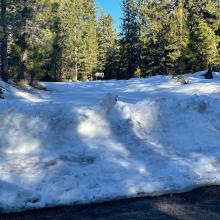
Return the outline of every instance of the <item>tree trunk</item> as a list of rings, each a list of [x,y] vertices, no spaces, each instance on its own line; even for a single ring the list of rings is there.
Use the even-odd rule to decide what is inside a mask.
[[[213,74],[212,67],[210,64],[208,67],[208,70],[206,74],[204,74],[205,79],[213,79]]]
[[[8,55],[7,51],[8,43],[7,23],[6,14],[6,0],[1,0],[1,22],[3,34],[3,36],[1,40],[1,77],[3,81],[8,82]]]
[[[75,68],[74,79],[72,80],[77,81],[78,79],[78,62],[77,55],[78,55],[77,51],[78,53],[77,48],[77,42],[76,44],[77,40],[77,32],[75,27],[75,31],[74,35],[75,33],[74,38],[75,43],[74,54],[75,58],[74,59],[74,64]]]
[[[78,55],[77,40],[77,28],[75,25],[74,30],[74,70],[75,68],[74,73],[74,75],[72,80],[77,81],[78,79]],[[76,1],[74,1],[74,5],[76,8],[77,4],[76,6]]]
[[[19,41],[21,51],[20,64],[18,80],[21,80],[28,81],[28,77],[29,77],[27,70],[27,66],[28,50],[28,29],[27,22],[29,18],[30,14],[30,11],[28,7],[28,1],[26,0],[24,0],[22,4],[23,8],[21,12],[21,23]]]
[[[27,39],[26,35],[28,34],[25,33],[24,32],[20,38],[21,40],[21,62],[20,66],[19,71],[18,81],[23,80],[27,81],[28,80],[27,65],[28,50],[27,47]]]

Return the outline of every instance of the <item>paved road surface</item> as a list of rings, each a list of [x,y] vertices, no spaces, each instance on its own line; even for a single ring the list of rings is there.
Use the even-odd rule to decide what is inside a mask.
[[[162,196],[153,198],[143,198],[131,199],[87,206],[80,206],[66,207],[29,211],[23,213],[13,214],[0,214],[0,220],[149,220],[214,220],[220,220],[220,185],[198,189],[188,193]]]

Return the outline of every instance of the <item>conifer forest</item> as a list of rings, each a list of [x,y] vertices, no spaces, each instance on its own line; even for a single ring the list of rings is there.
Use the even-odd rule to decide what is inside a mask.
[[[210,68],[218,69],[220,65],[220,0],[123,0],[122,5],[123,12],[120,31],[116,31],[112,16],[102,11],[99,16],[95,0],[1,0],[0,5],[1,10],[0,29],[1,59],[1,78],[6,82],[10,79],[17,81],[27,81],[31,83],[36,80],[47,81],[82,81],[91,80],[94,73],[103,71],[106,79],[128,79],[134,77],[143,77],[160,74],[165,75],[185,74]]]

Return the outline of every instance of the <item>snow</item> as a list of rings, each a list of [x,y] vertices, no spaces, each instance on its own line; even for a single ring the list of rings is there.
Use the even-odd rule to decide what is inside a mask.
[[[220,73],[215,73],[213,80],[206,80],[201,77],[202,72],[188,75],[190,84],[186,85],[177,84],[170,76],[157,76],[145,79],[133,79],[126,81],[104,81],[69,83],[44,83],[49,91],[38,91],[31,89],[18,89],[15,85],[11,86],[0,82],[0,86],[5,88],[5,99],[0,101],[0,212],[7,212],[22,211],[28,209],[50,207],[61,205],[81,204],[147,195],[152,196],[170,193],[187,191],[200,186],[216,184],[220,184]]]

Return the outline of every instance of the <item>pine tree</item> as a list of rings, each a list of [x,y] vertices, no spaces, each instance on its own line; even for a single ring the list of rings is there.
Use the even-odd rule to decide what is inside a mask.
[[[96,12],[95,5],[94,1],[76,0],[65,0],[67,1],[59,2],[58,11],[55,24],[56,33],[57,33],[54,39],[54,49],[53,53],[52,58],[58,61],[59,65],[59,73],[56,79],[61,80],[86,80],[92,72],[96,66],[97,60],[97,49],[96,26],[96,18],[95,20]],[[51,60],[51,63],[54,63],[54,60]]]
[[[22,0],[18,2],[17,7],[18,11],[17,12],[17,20],[16,25],[17,23],[16,30],[16,43],[18,46],[20,50],[20,65],[18,71],[18,75],[17,80],[20,81],[24,80],[25,81],[29,80],[30,78],[28,71],[27,63],[28,57],[28,42],[32,29],[32,21],[34,8],[35,4],[35,0]]]
[[[29,34],[27,39],[28,45],[27,49],[28,53],[26,65],[28,74],[30,79],[30,83],[32,84],[34,83],[36,79],[40,79],[46,72],[44,69],[49,59],[49,54],[51,53],[52,49],[52,44],[53,34],[51,30],[50,31],[51,19],[51,1],[50,1],[39,0],[35,2],[35,5],[32,5],[34,11],[37,11],[37,13],[33,13],[31,19],[29,19],[29,23],[28,32]]]
[[[7,10],[7,1],[5,0],[1,0],[1,7],[0,5],[1,11],[1,21],[0,25],[1,29],[1,34],[0,38],[1,42],[1,77],[3,81],[8,82],[8,27]]]
[[[115,54],[116,56],[116,47],[117,37],[116,32],[114,28],[113,19],[110,14],[105,15],[103,10],[98,21],[97,28],[98,48],[98,59],[97,70],[100,72],[104,72],[107,79],[116,78],[115,66],[114,59],[116,59]]]
[[[157,74],[167,74],[168,72],[167,63],[167,59],[168,53],[174,51],[168,41],[170,36],[169,37],[170,31],[170,23],[172,15],[173,10],[172,5],[170,0],[152,1],[145,0],[142,4],[141,11],[141,40],[143,49],[141,54],[142,64],[142,68],[146,75]],[[173,30],[173,35],[177,34]]]
[[[189,17],[188,18],[188,24],[190,31],[190,41],[188,51],[189,56],[191,60],[192,71],[201,70],[208,67],[208,65],[219,64],[219,50],[218,52],[219,39],[216,33],[219,27],[220,14],[217,9],[220,3],[214,0],[202,0],[200,3],[194,0],[190,0],[187,5]]]
[[[81,74],[80,76],[80,80],[88,80],[89,77],[90,79],[92,74],[95,69],[96,69],[97,65],[97,54],[98,46],[96,28],[96,10],[95,1],[93,0],[84,0],[83,3],[82,25],[81,33],[82,33],[81,49],[80,60],[80,67],[79,69]]]
[[[51,30],[53,31],[53,35],[52,50],[50,56],[50,60],[48,66],[48,78],[55,81],[62,81],[63,77],[62,58],[62,51],[63,51],[61,43],[62,41],[61,32],[62,34],[61,27],[61,21],[60,17],[56,16],[55,16],[53,20],[53,25],[52,23]],[[57,9],[58,5],[54,5],[54,13],[57,14]]]
[[[177,1],[171,2],[173,7],[171,15],[169,19],[169,29],[167,33],[165,35],[166,41],[167,41],[165,49],[166,53],[166,68],[167,68],[166,72],[173,74],[179,73],[178,74],[187,72],[186,71],[186,67],[187,61],[184,55],[189,43],[189,31],[187,25],[187,12],[185,6],[185,0],[179,0]]]
[[[140,5],[140,1],[138,0],[123,0],[122,7],[123,11],[122,26],[122,30],[120,38],[120,45],[121,69],[121,73],[123,78],[130,78],[134,77],[136,70],[141,67],[140,66],[140,23],[139,19]]]
[[[220,59],[217,46],[217,38],[213,30],[208,25],[205,21],[200,21],[194,31],[194,40],[191,44],[197,56],[197,63],[201,69],[209,68],[208,67],[209,65],[213,65],[218,63]]]
[[[51,48],[50,43],[52,39],[52,35],[47,24],[49,20],[49,10],[51,1],[37,0],[13,0],[10,5],[11,13],[11,29],[12,31],[11,36],[9,60],[10,64],[10,75],[14,75],[12,77],[19,81],[23,80],[31,83],[37,78],[39,79],[45,72],[44,68],[48,59],[48,55]]]
[[[78,69],[79,67],[79,52],[81,47],[82,41],[82,29],[83,23],[82,19],[83,15],[83,7],[84,1],[74,0],[67,0],[59,3],[59,15],[58,20],[59,28],[57,25],[57,39],[58,43],[56,51],[59,51],[61,63],[61,80],[71,80],[76,81],[79,77]]]

